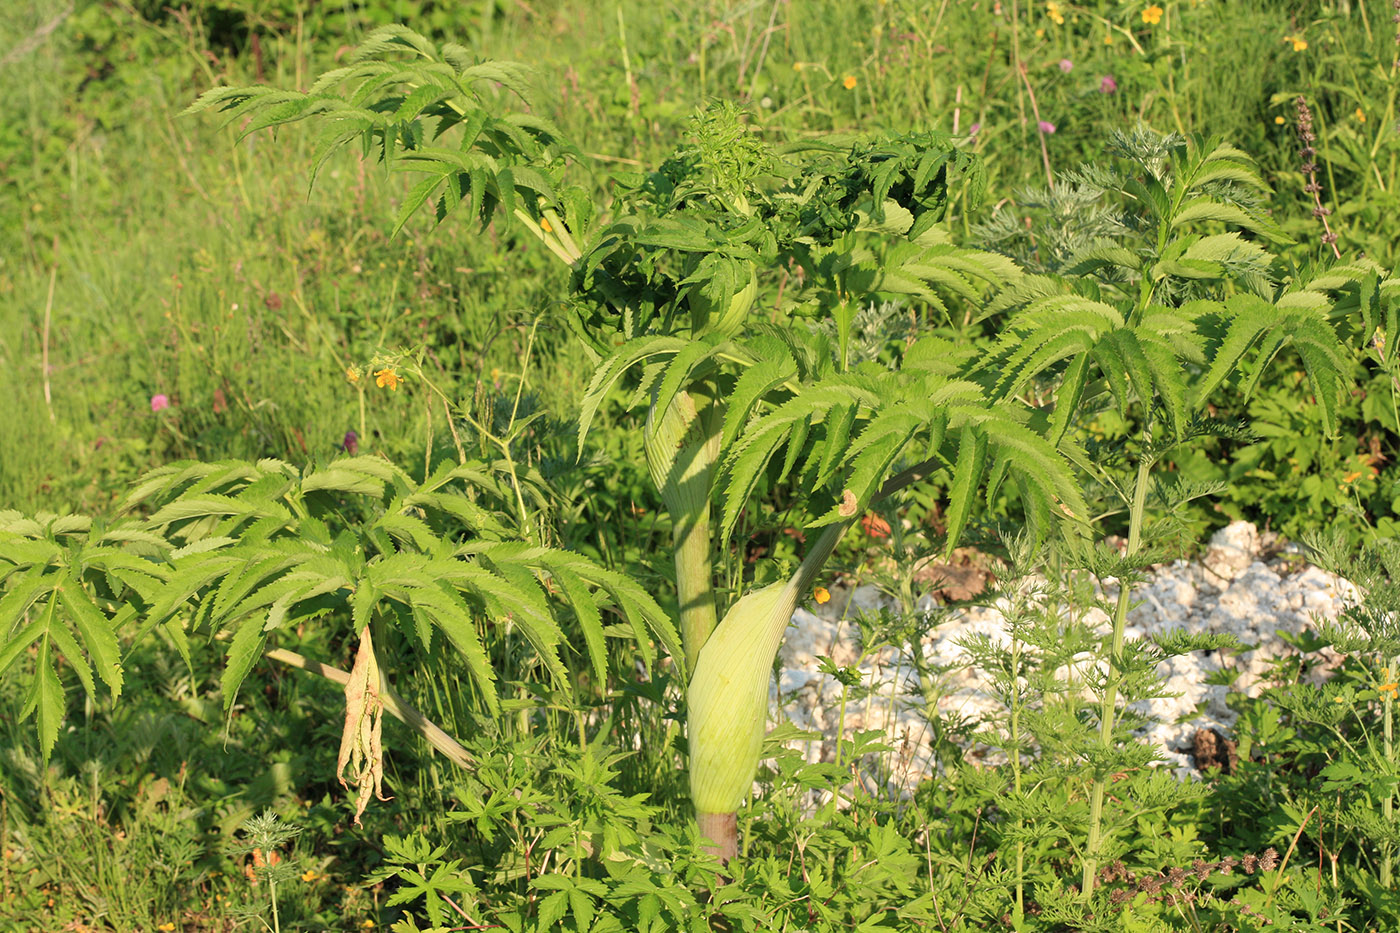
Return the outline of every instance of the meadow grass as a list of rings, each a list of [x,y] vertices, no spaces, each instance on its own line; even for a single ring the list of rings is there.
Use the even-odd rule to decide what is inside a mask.
[[[745,101],[758,132],[782,142],[821,133],[928,128],[957,133],[986,161],[991,211],[1016,209],[1017,190],[1098,155],[1107,132],[1141,120],[1158,129],[1221,135],[1255,156],[1276,190],[1277,220],[1299,243],[1286,256],[1300,268],[1324,255],[1296,150],[1292,99],[1308,95],[1319,123],[1322,193],[1343,246],[1390,266],[1396,261],[1396,36],[1387,4],[1174,2],[1149,24],[1145,4],[973,2],[542,2],[445,7],[419,3],[273,4],[242,16],[201,3],[179,13],[122,3],[81,7],[37,0],[0,8],[0,144],[0,363],[10,397],[0,413],[0,508],[108,513],[142,471],[170,460],[276,457],[300,464],[332,458],[353,429],[361,452],[383,453],[416,470],[452,450],[441,410],[424,392],[390,391],[346,371],[421,346],[423,368],[450,399],[510,397],[524,368],[532,323],[564,299],[566,278],[529,244],[459,222],[432,229],[420,218],[393,240],[386,233],[409,182],[352,152],[334,157],[308,190],[314,140],[295,126],[239,141],[214,118],[176,115],[212,83],[303,86],[378,23],[395,20],[463,42],[484,58],[526,61],[542,70],[540,107],[606,169],[653,167],[676,146],[686,120],[709,98]],[[0,700],[6,758],[0,770],[0,904],[0,922],[22,931],[79,922],[117,930],[225,929],[257,895],[226,848],[246,819],[268,806],[307,830],[293,851],[308,880],[290,886],[281,921],[305,929],[343,929],[390,920],[385,883],[355,884],[393,861],[378,836],[402,832],[450,842],[462,823],[448,818],[464,778],[402,733],[392,735],[391,780],[398,796],[351,834],[328,754],[339,727],[311,711],[338,708],[335,690],[286,672],[222,721],[214,669],[185,672],[171,650],[145,646],[140,705],[90,710],[43,772],[15,690]],[[638,827],[685,819],[688,807],[676,763],[676,725],[642,682],[602,684],[595,699],[567,709],[532,693],[526,668],[512,671],[514,710],[493,740],[541,759],[565,760],[598,721],[638,741],[616,765],[624,794],[651,791],[656,811],[628,814]],[[636,435],[607,410],[584,468],[560,474],[559,535],[568,546],[665,578],[652,555],[663,530],[633,520],[652,510]],[[973,843],[992,786],[925,791],[936,825],[927,871],[1006,884],[973,871]],[[530,402],[567,418],[592,366],[562,329],[546,323],[528,354]],[[482,727],[465,676],[445,659],[426,656],[399,689],[458,736]],[[754,826],[754,854],[781,861],[795,827],[810,833],[814,863],[833,871],[842,850],[804,815],[796,794],[775,799]],[[531,846],[553,830],[516,814],[502,818],[501,838]],[[573,462],[566,431],[541,432],[533,457]],[[500,865],[505,885],[535,870],[524,847]],[[834,781],[789,759],[778,764],[783,780]],[[1159,854],[1186,860],[1191,840],[1173,836]],[[953,224],[967,234],[984,218],[955,207]],[[1019,838],[1049,860],[1063,855],[1047,841]],[[601,194],[611,182],[578,169],[579,180]],[[1292,784],[1276,791],[1296,808],[1307,796]],[[348,667],[349,647],[318,646]],[[907,818],[872,808],[872,825]],[[1142,839],[1166,833],[1145,816]],[[496,850],[475,836],[484,865]],[[1373,431],[1393,453],[1395,436]]]
[[[142,17],[115,7],[78,12],[0,72],[6,115],[4,210],[0,357],[16,399],[0,460],[0,501],[23,508],[106,505],[127,480],[154,463],[182,456],[326,456],[359,421],[358,394],[344,383],[344,368],[387,348],[426,344],[451,387],[512,368],[521,351],[518,328],[561,293],[560,272],[508,253],[516,246],[453,224],[431,233],[421,222],[390,243],[383,224],[407,183],[354,156],[335,159],[308,192],[312,141],[295,127],[284,130],[275,155],[260,137],[237,142],[212,119],[176,118],[194,94],[215,82],[304,83],[345,42],[352,42],[388,10],[336,16],[324,36],[296,30],[292,6],[262,20],[256,60],[245,36],[216,32],[214,11],[195,6],[191,14]],[[708,97],[747,99],[756,128],[781,140],[827,131],[935,128],[967,134],[989,170],[993,203],[1097,152],[1104,128],[1142,119],[1163,129],[1221,134],[1257,157],[1278,190],[1287,229],[1305,243],[1314,239],[1293,149],[1291,99],[1326,86],[1335,100],[1323,109],[1325,183],[1342,240],[1391,262],[1392,239],[1374,233],[1394,185],[1393,91],[1374,82],[1394,43],[1387,26],[1335,8],[1306,23],[1281,5],[1183,4],[1149,27],[1132,8],[1066,6],[1060,24],[1040,5],[1022,4],[1014,54],[1009,4],[943,3],[934,10],[895,2],[665,5],[553,3],[434,23],[464,38],[484,57],[521,60],[542,68],[545,112],[607,165],[654,164],[674,145],[684,120]],[[408,449],[426,438],[425,416],[380,393],[368,394],[367,426]],[[8,5],[6,35],[24,36],[64,11],[61,3]],[[561,341],[544,341],[563,378],[583,369]],[[157,393],[175,402],[163,415],[148,408]],[[1283,35],[1308,35],[1308,49],[1296,53]],[[548,396],[559,383],[551,377],[533,385]],[[1040,134],[1036,112],[1055,132]]]

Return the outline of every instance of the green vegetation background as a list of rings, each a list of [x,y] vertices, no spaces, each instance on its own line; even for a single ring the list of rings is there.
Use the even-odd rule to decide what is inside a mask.
[[[1397,150],[1392,25],[1387,4],[1169,2],[1159,23],[1145,23],[1139,3],[1021,4],[1019,39],[1013,44],[1009,2],[700,4],[552,2],[296,4],[289,1],[189,5],[15,2],[0,9],[0,35],[11,37],[0,64],[0,358],[9,397],[0,439],[0,504],[21,509],[102,510],[136,474],[175,457],[278,456],[297,462],[333,455],[353,428],[362,449],[398,455],[424,448],[427,419],[408,393],[364,392],[346,382],[345,369],[385,347],[425,345],[450,394],[470,397],[478,379],[492,387],[518,363],[525,327],[561,293],[562,273],[529,245],[451,224],[432,232],[422,217],[391,242],[386,223],[407,185],[363,159],[337,158],[309,193],[310,140],[290,128],[276,152],[259,136],[239,143],[213,119],[176,118],[196,93],[218,82],[301,86],[377,24],[402,20],[431,35],[456,37],[484,57],[522,60],[543,69],[540,108],[598,159],[597,189],[606,189],[605,169],[655,165],[676,143],[695,108],[711,97],[746,101],[755,128],[776,140],[829,131],[934,128],[966,134],[990,169],[991,209],[959,221],[968,233],[994,212],[1016,211],[1017,190],[1096,155],[1108,130],[1142,120],[1157,129],[1220,134],[1256,157],[1276,190],[1278,220],[1300,241],[1293,258],[1304,264],[1321,253],[1295,150],[1292,98],[1306,93],[1320,125],[1323,195],[1344,248],[1392,264]],[[1343,447],[1323,450],[1313,412],[1285,374],[1262,392],[1249,411],[1263,440],[1236,457],[1234,466],[1187,465],[1232,483],[1224,513],[1202,513],[1203,527],[1239,515],[1290,533],[1354,506],[1353,526],[1390,517],[1395,424],[1382,394],[1355,398]],[[553,412],[566,417],[586,371],[560,329],[546,328],[535,391]],[[152,412],[154,395],[168,396],[171,408]]]
[[[421,217],[392,241],[386,233],[408,183],[351,154],[335,158],[308,192],[311,140],[288,128],[275,150],[261,135],[242,141],[213,119],[176,117],[199,92],[217,83],[302,86],[377,25],[402,21],[435,38],[451,37],[486,58],[526,61],[543,72],[539,107],[594,157],[596,190],[605,198],[608,170],[655,166],[678,143],[689,116],[709,98],[743,101],[756,130],[777,141],[830,131],[939,129],[959,134],[986,160],[991,194],[982,215],[955,217],[964,242],[975,245],[980,224],[1027,202],[1018,192],[1098,154],[1108,131],[1142,121],[1159,130],[1219,134],[1253,155],[1276,190],[1276,219],[1297,241],[1288,258],[1305,267],[1324,255],[1296,150],[1293,99],[1306,94],[1318,125],[1322,196],[1343,249],[1393,267],[1398,253],[1396,38],[1390,3],[1194,0],[1164,3],[1156,21],[1142,2],[1018,3],[983,0],[799,0],[675,3],[491,0],[480,2],[205,2],[15,0],[0,5],[0,485],[0,509],[109,512],[135,476],[170,459],[274,456],[298,463],[332,458],[355,430],[359,449],[415,463],[433,443],[424,395],[346,379],[382,349],[421,345],[449,397],[484,399],[513,384],[531,323],[562,296],[564,274],[528,243],[452,223],[432,231]],[[329,868],[347,842],[339,790],[328,777],[337,727],[310,712],[337,708],[335,688],[289,676],[274,678],[224,732],[210,694],[216,671],[190,676],[153,648],[143,675],[165,699],[116,713],[88,710],[90,730],[65,740],[45,781],[8,696],[0,706],[0,829],[47,860],[0,873],[0,887],[56,924],[84,915],[80,892],[59,879],[91,877],[118,929],[149,929],[178,910],[179,890],[196,891],[214,929],[238,864],[201,855],[261,806],[296,799],[317,842],[299,913],[309,928],[342,929],[378,914],[378,890],[344,887],[369,869],[358,837],[346,868]],[[1337,523],[1354,536],[1395,530],[1397,429],[1386,386],[1351,399],[1340,444],[1324,444],[1319,419],[1288,365],[1246,405],[1259,442],[1217,446],[1179,470],[1230,482],[1220,506],[1191,516],[1200,533],[1241,516],[1287,533]],[[622,530],[648,501],[636,433],[608,423],[567,488],[575,504],[560,517],[567,543],[622,560],[647,548]],[[529,403],[567,419],[589,376],[587,361],[547,316],[533,360]],[[380,812],[387,826],[410,828],[449,785],[428,755],[400,758],[405,799]],[[424,669],[404,692],[451,725],[454,671]],[[664,756],[623,766],[639,786],[664,786]],[[1073,219],[1027,210],[1041,232]],[[553,454],[572,459],[565,429]],[[635,728],[666,735],[655,718]],[[1089,426],[1110,436],[1126,425]]]

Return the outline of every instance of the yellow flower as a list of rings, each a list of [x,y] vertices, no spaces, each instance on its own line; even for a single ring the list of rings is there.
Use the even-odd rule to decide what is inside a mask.
[[[346,379],[352,384],[358,384],[361,378],[361,372],[357,366],[350,366],[345,371]]]
[[[315,869],[309,869],[301,875],[301,881],[309,883],[314,882],[322,877]]]
[[[1282,41],[1286,43],[1291,43],[1294,51],[1297,52],[1305,51],[1308,47],[1308,43],[1303,37],[1294,35],[1284,36]]]
[[[166,922],[158,926],[157,929],[163,933],[169,933],[173,931],[177,928],[173,922]]]
[[[1113,45],[1114,39],[1111,33],[1106,33],[1104,37],[1104,45],[1109,46]]]
[[[842,84],[845,89],[849,90],[855,88],[857,84],[857,78],[852,75],[847,75],[843,80]]]
[[[813,595],[815,600],[819,604],[824,604],[830,601],[831,597],[830,592],[824,587],[819,586],[814,589]]]
[[[1055,0],[1049,0],[1046,5],[1046,13],[1049,18],[1058,25],[1063,25],[1065,21],[1062,11],[1061,4]]]
[[[1162,7],[1153,4],[1141,12],[1142,21],[1146,24],[1153,25],[1160,23],[1164,12]]]
[[[368,918],[362,922],[361,926],[367,929],[373,927],[375,924],[373,920]]]
[[[803,62],[798,61],[793,63],[793,70],[799,72],[803,70],[804,66]]]
[[[1359,106],[1355,112],[1355,116],[1358,121],[1363,123],[1366,122],[1366,117],[1364,112]]]
[[[1395,699],[1397,695],[1397,691],[1400,690],[1400,685],[1395,682],[1392,682],[1381,685],[1377,691],[1383,694],[1388,693],[1390,694],[1390,699]]]
[[[541,228],[545,232],[552,232],[552,227],[547,218],[541,218],[540,224]]]
[[[403,380],[401,376],[391,369],[386,368],[376,372],[376,385],[381,388],[386,387],[395,391]]]
[[[1274,117],[1274,123],[1278,125],[1282,125],[1286,123],[1285,118],[1281,115]]]

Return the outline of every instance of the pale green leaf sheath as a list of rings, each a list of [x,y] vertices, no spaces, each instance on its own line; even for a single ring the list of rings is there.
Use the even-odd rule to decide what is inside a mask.
[[[732,606],[701,649],[690,685],[688,704],[691,792],[702,832],[716,843],[716,854],[725,861],[738,854],[734,814],[747,797],[759,762],[768,711],[768,690],[773,660],[798,602],[815,581],[822,567],[851,522],[827,526],[791,579],[748,593]]]

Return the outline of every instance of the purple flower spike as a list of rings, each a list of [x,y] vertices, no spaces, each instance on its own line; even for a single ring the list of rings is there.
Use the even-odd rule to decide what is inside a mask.
[[[1115,93],[1118,89],[1118,84],[1112,75],[1104,75],[1100,81],[1099,91],[1104,94],[1110,94]]]
[[[348,430],[344,436],[342,446],[344,450],[352,456],[357,454],[358,448],[358,436],[357,432],[353,430]]]
[[[1056,126],[1049,121],[1041,120],[1038,125],[1040,132],[1046,134],[1052,134],[1056,132]]]
[[[968,132],[969,137],[976,137],[982,128],[981,122],[976,122],[969,127]]]
[[[163,394],[154,394],[150,400],[150,405],[152,412],[157,412],[166,409],[170,407],[170,401],[167,395]]]
[[[1071,72],[1074,66],[1073,62],[1067,58],[1065,59],[1061,59],[1058,64],[1060,69],[1063,73],[1067,73]]]

